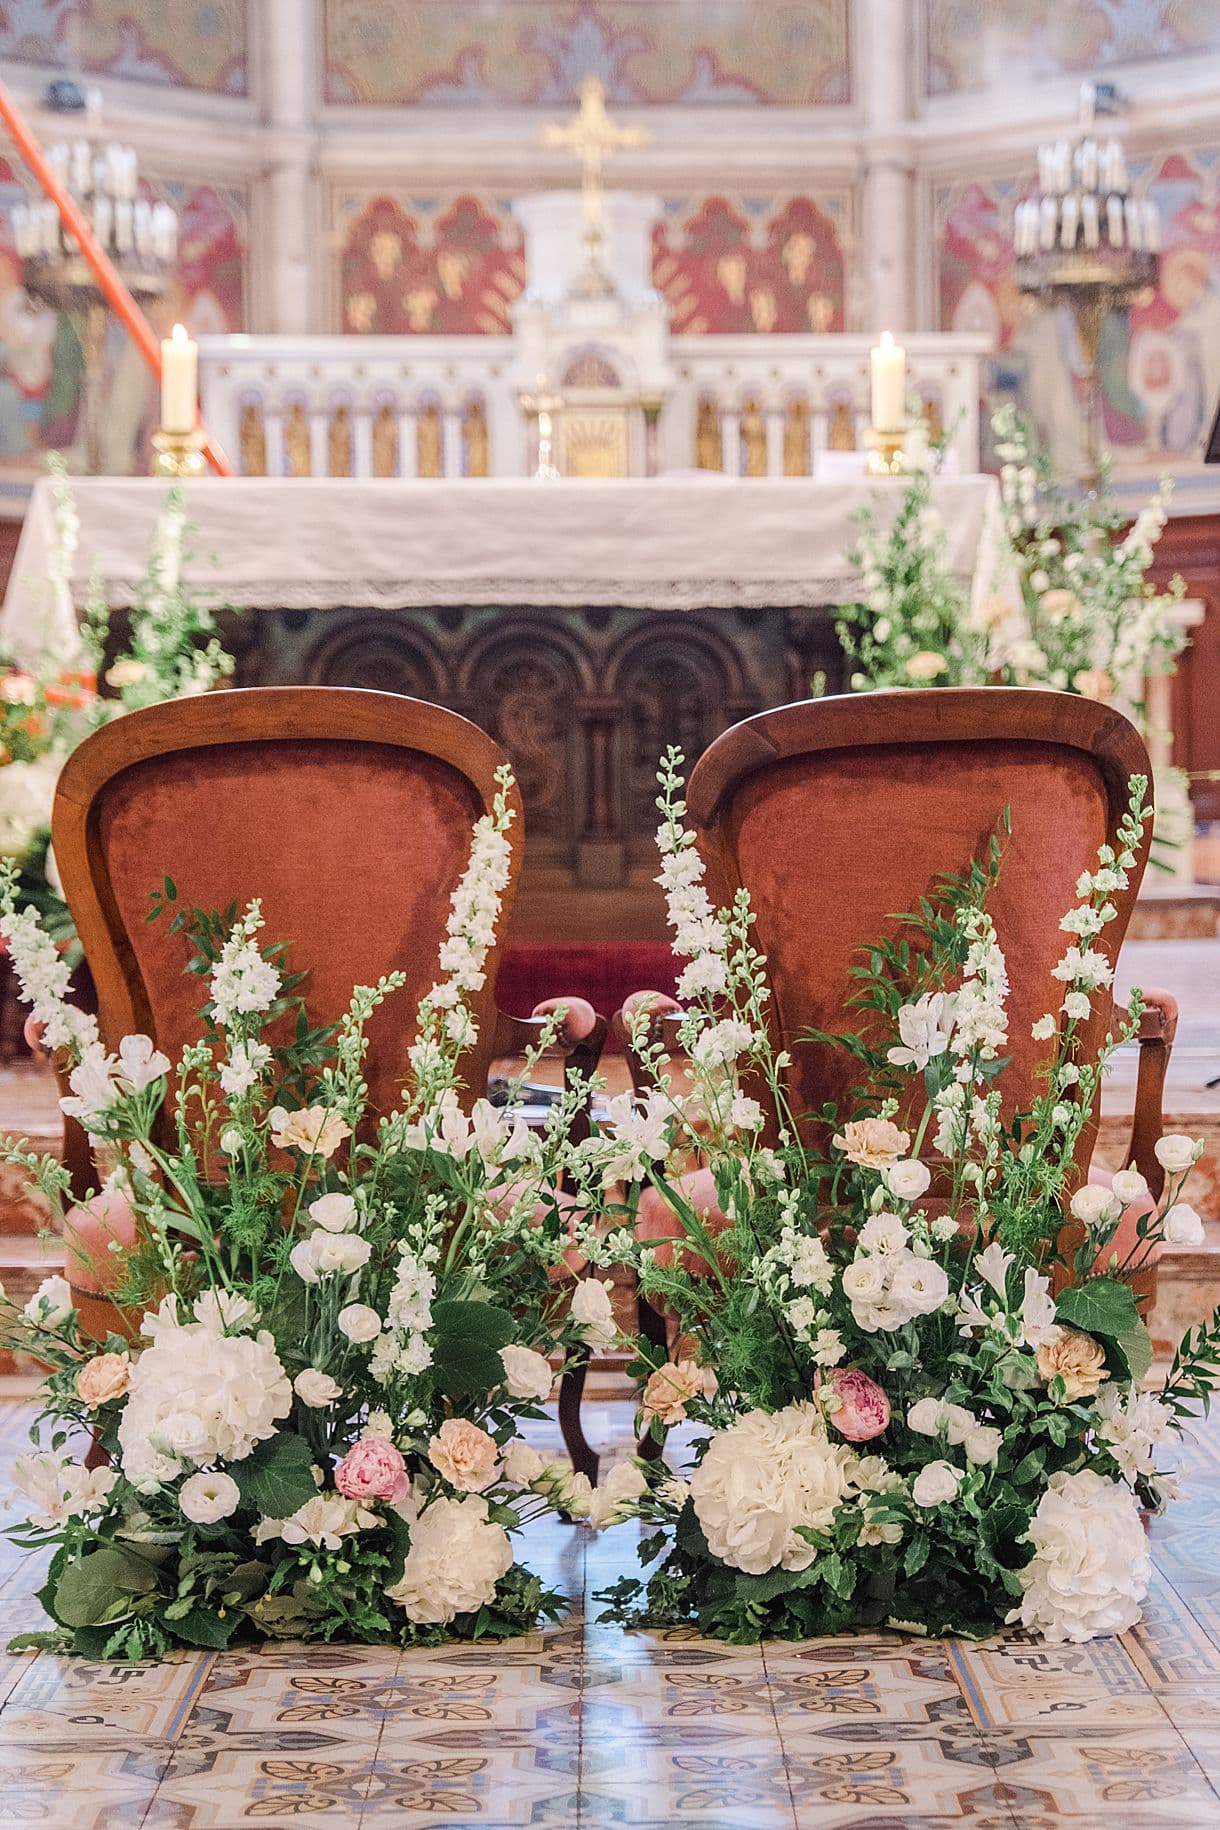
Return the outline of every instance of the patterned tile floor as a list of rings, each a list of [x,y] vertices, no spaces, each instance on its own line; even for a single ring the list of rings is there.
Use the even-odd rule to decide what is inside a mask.
[[[1190,1452],[1190,1496],[1152,1530],[1158,1574],[1142,1627],[1124,1639],[1078,1648],[1045,1648],[1011,1635],[982,1646],[877,1636],[737,1650],[687,1636],[631,1635],[597,1623],[592,1594],[633,1562],[634,1537],[626,1526],[597,1539],[558,1524],[531,1534],[529,1560],[576,1602],[562,1627],[509,1647],[410,1652],[284,1647],[185,1657],[156,1667],[108,1667],[31,1655],[0,1659],[0,1825],[70,1830],[236,1830],[245,1825],[353,1830],[430,1824],[686,1830],[948,1829],[1003,1830],[1220,1826],[1220,1428],[1203,1431]],[[32,1567],[9,1547],[0,1554],[0,1613],[5,1637],[37,1622]],[[626,1405],[594,1406],[589,1434],[607,1444],[626,1441]],[[16,1449],[28,1412],[0,1408],[0,1461]]]

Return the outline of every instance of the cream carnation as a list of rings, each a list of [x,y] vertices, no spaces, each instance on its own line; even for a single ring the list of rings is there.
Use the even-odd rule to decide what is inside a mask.
[[[844,1153],[851,1162],[864,1167],[885,1169],[904,1156],[910,1145],[910,1135],[886,1119],[866,1118],[846,1124],[842,1132],[833,1136],[833,1144]]]
[[[691,1500],[711,1552],[730,1567],[760,1575],[780,1565],[789,1570],[805,1569],[817,1555],[814,1546],[796,1532],[798,1527],[828,1529],[841,1502],[855,1496],[851,1477],[856,1457],[845,1445],[830,1444],[818,1406],[802,1402],[772,1414],[755,1410],[715,1436],[690,1482]]]
[[[273,1108],[268,1116],[273,1144],[282,1149],[293,1148],[306,1154],[330,1158],[351,1132],[351,1127],[335,1112],[323,1106],[312,1106],[291,1113],[280,1107]]]
[[[135,1360],[129,1375],[129,1396],[118,1428],[123,1470],[134,1480],[137,1465],[143,1479],[150,1479],[148,1451],[177,1465],[186,1460],[200,1466],[218,1460],[239,1461],[248,1456],[256,1443],[273,1435],[278,1421],[290,1413],[293,1389],[277,1357],[271,1334],[220,1336],[200,1322],[180,1327],[160,1327],[151,1345]]]
[[[1007,1618],[1052,1643],[1081,1643],[1099,1636],[1120,1634],[1136,1624],[1150,1577],[1151,1561],[1137,1503],[1128,1489],[1087,1469],[1074,1474],[1059,1472],[1052,1476],[1034,1514],[1026,1540],[1035,1548],[1030,1562],[1019,1572],[1024,1598]]]
[[[411,1622],[449,1624],[457,1615],[474,1612],[494,1600],[497,1583],[512,1568],[512,1549],[503,1527],[488,1520],[486,1500],[470,1496],[460,1499],[436,1499],[415,1521],[401,1579],[385,1591],[389,1599],[401,1605]]]
[[[429,1460],[439,1473],[456,1488],[465,1492],[482,1492],[497,1477],[499,1463],[497,1444],[488,1433],[467,1420],[450,1418],[429,1441]]]
[[[126,1352],[101,1354],[89,1360],[77,1371],[75,1383],[78,1396],[92,1409],[120,1397],[127,1390],[130,1361]]]

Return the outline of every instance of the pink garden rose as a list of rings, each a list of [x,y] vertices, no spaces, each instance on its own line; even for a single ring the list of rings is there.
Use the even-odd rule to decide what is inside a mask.
[[[393,1505],[400,1503],[409,1492],[410,1483],[402,1455],[390,1441],[378,1437],[366,1437],[356,1443],[341,1460],[335,1471],[335,1488],[346,1498],[363,1501],[383,1500]]]
[[[875,1381],[859,1370],[835,1368],[826,1375],[825,1383],[838,1401],[837,1406],[827,1406],[828,1421],[841,1436],[852,1443],[871,1440],[885,1431],[890,1421],[890,1403],[884,1391]]]

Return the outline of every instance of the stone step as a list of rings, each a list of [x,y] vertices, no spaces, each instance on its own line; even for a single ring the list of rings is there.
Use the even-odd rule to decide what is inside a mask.
[[[1155,1351],[1159,1354],[1172,1354],[1186,1330],[1209,1318],[1220,1305],[1220,1229],[1214,1223],[1208,1226],[1209,1239],[1199,1247],[1165,1246],[1159,1262],[1155,1303],[1149,1321]]]

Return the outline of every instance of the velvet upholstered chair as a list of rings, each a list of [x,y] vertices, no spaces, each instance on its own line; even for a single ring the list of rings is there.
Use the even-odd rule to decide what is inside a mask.
[[[52,834],[64,890],[95,982],[102,1039],[112,1048],[125,1033],[146,1033],[173,1059],[198,1033],[199,982],[184,974],[187,945],[164,921],[148,922],[151,893],[168,873],[183,903],[213,910],[260,897],[267,940],[288,942],[290,967],[309,973],[302,989],[312,1021],[332,1023],[346,1010],[352,989],[396,970],[406,974],[406,986],[377,1010],[369,1024],[366,1072],[373,1112],[397,1108],[411,1036],[402,1025],[436,978],[451,894],[468,861],[472,823],[490,809],[503,754],[486,734],[462,717],[432,704],[370,691],[293,687],[221,692],[138,711],[103,728],[77,749],[59,778]],[[525,1021],[498,1013],[494,1000],[496,952],[492,949],[484,988],[469,999],[480,1036],[465,1065],[469,1100],[485,1092],[492,1059],[519,1053],[537,1038],[550,1002]],[[582,999],[565,999],[569,1011],[558,1044],[570,1072],[590,1073],[599,1057],[607,1026]],[[79,1191],[96,1182],[84,1132],[68,1120],[64,1153]],[[98,1291],[100,1254],[69,1250],[67,1272],[84,1299]],[[560,1395],[574,1458],[588,1470],[596,1466],[579,1430],[577,1390]],[[522,807],[514,787],[514,849],[501,926],[507,926],[519,870]]]
[[[1031,1024],[1050,1006],[1051,972],[1069,941],[1058,922],[1076,900],[1076,880],[1116,831],[1133,774],[1152,775],[1144,743],[1129,721],[1112,709],[1072,695],[988,688],[893,692],[801,702],[745,720],[719,736],[693,768],[686,797],[713,900],[726,901],[745,886],[756,917],[755,942],[766,955],[775,1043],[788,1048],[807,1028],[842,1034],[852,1020],[845,1003],[856,987],[849,973],[861,945],[896,932],[893,913],[912,909],[942,873],[962,870],[977,853],[1005,807],[1011,808],[1012,830],[991,909],[1009,968],[1009,1066],[1002,1079],[1008,1115],[1027,1106],[1039,1089],[1036,1070],[1046,1051],[1031,1036]],[[1161,1133],[1162,1094],[1177,1012],[1168,994],[1146,992],[1133,1126],[1126,1160],[1143,1171],[1154,1199],[1164,1184],[1152,1147]],[[790,1106],[808,1142],[825,1142],[824,1129],[813,1117],[829,1099],[844,1109],[859,1069],[846,1052],[806,1043],[794,1048],[787,1084]],[[1094,944],[1115,965],[1146,864],[1148,831],[1127,888],[1112,898],[1118,913]],[[661,1242],[681,1237],[681,1226],[655,1190],[641,1196],[639,1224],[646,1236]],[[1084,1052],[1095,1056],[1113,1018],[1112,995],[1104,993],[1081,1031]],[[698,1208],[716,1217],[710,1173],[695,1170],[685,1190]],[[653,1034],[676,1037],[673,999],[652,998]],[[1076,1153],[1078,1174],[1087,1176],[1097,1133],[1096,1111]],[[630,1007],[615,1017],[615,1031],[630,1051]]]

